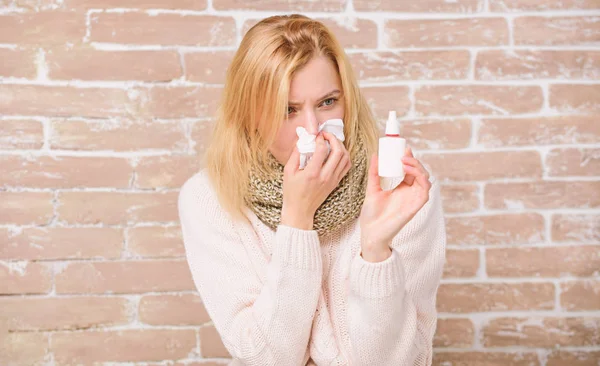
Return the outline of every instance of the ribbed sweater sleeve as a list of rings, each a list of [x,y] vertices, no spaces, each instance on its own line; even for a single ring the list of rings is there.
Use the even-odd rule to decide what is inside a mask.
[[[247,365],[301,365],[307,348],[313,318],[319,297],[323,270],[317,231],[297,229],[283,225],[278,226],[274,237],[272,256],[266,270],[266,279],[262,282],[253,268],[248,251],[233,223],[220,207],[215,195],[205,187],[190,179],[181,189],[178,200],[178,208],[187,261],[196,287],[207,311],[226,348],[232,356]]]
[[[352,260],[349,282],[349,334],[352,347],[353,365],[408,365],[423,366],[432,364],[432,343],[437,321],[436,302],[436,295],[445,262],[446,235],[439,183],[435,178],[431,177],[432,184],[429,200],[400,232],[393,239],[391,256],[380,262],[368,262],[361,257],[360,250]]]

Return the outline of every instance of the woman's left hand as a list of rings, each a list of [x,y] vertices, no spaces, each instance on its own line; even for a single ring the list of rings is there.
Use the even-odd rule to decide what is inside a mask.
[[[369,170],[366,194],[359,219],[361,230],[361,254],[364,259],[371,262],[377,262],[387,259],[391,254],[391,244],[394,237],[415,215],[425,204],[429,199],[429,191],[431,187],[429,180],[430,174],[424,167],[413,155],[411,150],[408,146],[402,159],[405,173],[404,180],[392,190],[383,191],[380,185],[378,173],[378,159],[377,154],[372,154]]]

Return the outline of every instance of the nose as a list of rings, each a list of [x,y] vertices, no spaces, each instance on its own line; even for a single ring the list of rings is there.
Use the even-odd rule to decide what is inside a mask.
[[[310,135],[311,134],[316,135],[318,132],[318,128],[319,124],[314,112],[310,111],[306,113],[306,117],[304,123],[304,127]]]

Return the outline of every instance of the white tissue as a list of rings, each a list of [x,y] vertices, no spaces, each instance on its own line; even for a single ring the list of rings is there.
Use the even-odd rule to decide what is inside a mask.
[[[300,153],[300,169],[304,168],[312,156],[316,148],[316,135],[309,134],[304,127],[297,127],[296,131],[299,138],[297,144],[298,149]],[[324,131],[333,134],[339,140],[343,142],[345,138],[343,131],[343,123],[342,119],[330,119],[321,124],[318,129],[318,132]],[[328,141],[326,141],[327,147],[327,157],[329,154],[331,149]]]

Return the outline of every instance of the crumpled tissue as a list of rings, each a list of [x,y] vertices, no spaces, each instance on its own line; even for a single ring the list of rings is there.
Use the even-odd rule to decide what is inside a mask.
[[[297,146],[300,153],[300,169],[304,169],[306,165],[312,156],[316,149],[316,135],[310,134],[307,131],[304,127],[297,127],[296,131],[298,138]],[[343,142],[345,138],[343,130],[343,123],[342,119],[330,119],[321,124],[318,129],[318,132],[325,131],[334,135],[341,141]],[[329,154],[331,149],[328,141],[326,139],[327,149],[327,157]]]

